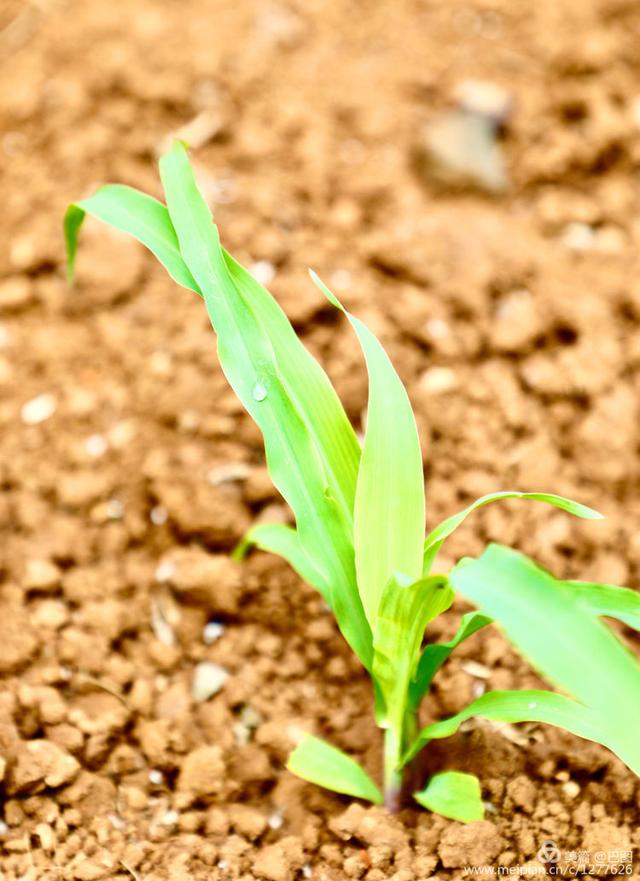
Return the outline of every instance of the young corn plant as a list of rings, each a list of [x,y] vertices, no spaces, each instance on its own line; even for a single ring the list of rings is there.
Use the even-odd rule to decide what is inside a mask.
[[[152,251],[176,282],[202,296],[217,338],[218,359],[230,384],[262,432],[270,477],[293,511],[296,526],[258,525],[247,536],[240,553],[252,545],[280,555],[325,598],[343,635],[373,679],[376,722],[384,733],[382,791],[351,757],[313,735],[305,735],[288,760],[288,768],[302,778],[338,792],[399,809],[407,767],[431,740],[452,735],[464,720],[477,716],[504,722],[544,721],[606,745],[640,774],[640,664],[601,618],[608,615],[640,630],[640,598],[633,591],[609,586],[558,581],[520,554],[497,545],[490,546],[479,559],[462,561],[447,574],[432,572],[437,553],[448,536],[479,506],[510,497],[546,502],[584,519],[601,516],[577,502],[549,493],[502,492],[484,496],[425,535],[425,502],[422,458],[417,429],[408,396],[381,344],[360,320],[347,312],[314,272],[311,279],[349,321],[363,351],[369,378],[368,417],[362,447],[325,372],[302,344],[277,302],[221,245],[218,230],[195,181],[184,146],[178,142],[159,162],[166,204],[120,184],[104,186],[89,198],[70,206],[65,219],[69,274],[72,278],[79,230],[86,213],[133,236]],[[493,621],[499,623],[509,640],[565,694],[543,690],[488,692],[457,715],[419,729],[419,708],[439,668],[461,642]],[[471,775],[444,769],[413,795],[424,807],[463,822],[483,817],[479,780]],[[446,643],[429,641],[429,624],[452,605],[456,590],[479,608],[463,616],[455,637]]]

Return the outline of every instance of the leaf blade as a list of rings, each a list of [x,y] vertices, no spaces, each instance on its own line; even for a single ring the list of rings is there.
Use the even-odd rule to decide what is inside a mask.
[[[640,693],[640,664],[608,627],[572,596],[569,588],[520,553],[497,545],[490,545],[477,560],[464,560],[451,570],[450,579],[455,589],[495,620],[502,628],[508,638],[539,672],[596,714],[599,721],[599,735],[595,738],[617,753],[637,773],[640,769],[640,742],[629,732],[640,730],[640,705],[635,697]]]
[[[454,771],[445,771],[432,776],[422,791],[414,793],[414,799],[425,808],[444,817],[466,823],[482,820],[484,816],[484,811],[479,780],[475,775]]]
[[[177,144],[161,159],[160,170],[170,216],[178,238],[182,255],[202,291],[212,324],[217,333],[219,359],[226,377],[242,403],[262,431],[268,467],[274,484],[294,511],[299,536],[305,552],[331,589],[331,605],[343,634],[365,666],[370,667],[372,655],[372,636],[357,589],[350,523],[327,458],[310,424],[314,401],[302,390],[292,396],[290,389],[300,378],[292,375],[287,358],[282,364],[273,350],[278,334],[272,339],[264,327],[265,314],[264,303],[256,302],[258,289],[262,300],[270,295],[260,287],[237,284],[238,275],[232,276],[209,209],[198,190],[183,145]],[[277,306],[280,324],[287,320]],[[301,398],[306,400],[303,409],[299,403]]]
[[[166,207],[157,200],[133,188],[116,183],[100,187],[91,197],[69,206],[64,221],[64,229],[67,248],[67,270],[69,278],[73,278],[79,230],[87,214],[135,238],[150,250],[177,283],[200,294],[199,288],[181,255],[176,235]]]
[[[462,523],[466,518],[478,508],[496,501],[507,499],[521,499],[545,502],[583,519],[602,519],[602,515],[588,507],[565,497],[549,493],[509,491],[501,491],[484,495],[476,500],[466,508],[443,521],[431,531],[425,540],[424,547],[423,574],[428,573],[439,550],[444,542]]]
[[[544,690],[522,690],[520,691],[498,691],[488,692],[475,700],[456,715],[430,724],[424,727],[403,758],[403,764],[410,762],[430,740],[452,736],[464,722],[474,717],[479,717],[498,722],[516,723],[523,722],[536,722],[550,724],[587,739],[600,742],[601,731],[596,714],[592,710],[565,696]]]
[[[422,457],[415,419],[406,390],[379,341],[359,319],[347,312],[313,271],[310,276],[331,302],[346,315],[356,334],[364,355],[369,376],[369,395],[367,425],[357,481],[354,514],[354,541],[358,585],[369,624],[374,627],[381,597],[387,582],[398,571],[413,581],[419,578],[422,568],[425,505]]]
[[[317,737],[306,733],[289,758],[286,766],[289,771],[307,781],[333,791],[369,801],[375,804],[381,804],[383,799],[379,789],[358,763],[345,753]]]
[[[374,655],[372,672],[383,696],[385,704],[385,719],[378,722],[393,727],[400,740],[405,712],[405,704],[411,681],[418,663],[423,636],[428,623],[448,608],[453,602],[454,594],[444,577],[434,576],[411,583],[401,583],[397,576],[390,578],[383,591],[374,628]]]
[[[304,552],[297,533],[293,527],[285,524],[258,524],[250,529],[234,552],[234,557],[241,560],[250,546],[255,546],[262,550],[275,554],[284,558],[301,577],[319,591],[328,602],[330,598],[330,590],[320,573],[316,571],[312,563]]]

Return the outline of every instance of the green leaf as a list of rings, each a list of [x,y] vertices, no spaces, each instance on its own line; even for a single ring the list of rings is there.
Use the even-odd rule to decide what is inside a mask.
[[[155,199],[130,187],[119,185],[106,185],[98,190],[94,195],[69,207],[64,220],[64,227],[67,250],[67,267],[69,279],[73,279],[79,230],[86,214],[132,236],[148,248],[157,258],[177,283],[198,293],[199,289],[180,253],[177,237],[165,206]]]
[[[326,373],[301,342],[286,315],[272,296],[251,274],[223,249],[224,260],[229,274],[268,336],[281,375],[291,399],[300,413],[319,453],[327,476],[327,490],[341,510],[341,514],[348,527],[347,536],[352,544],[353,516],[357,477],[361,454],[360,444],[341,403]]]
[[[277,303],[220,245],[218,234],[208,209],[196,187],[183,145],[177,144],[160,163],[165,189],[170,195],[171,215],[161,203],[126,187],[105,187],[92,197],[70,208],[65,221],[70,273],[73,269],[78,231],[85,211],[141,240],[159,259],[178,282],[203,295],[218,338],[218,349],[223,370],[238,395],[263,432],[270,476],[296,515],[299,540],[318,582],[329,585],[330,603],[343,634],[368,669],[372,660],[372,636],[357,589],[353,543],[353,512],[360,446],[326,373],[304,347]]]
[[[486,693],[452,717],[431,724],[423,728],[403,759],[403,764],[410,762],[430,740],[453,736],[462,723],[473,717],[480,717],[498,722],[515,723],[528,721],[555,725],[584,738],[600,742],[601,728],[596,714],[590,709],[565,696],[542,690],[523,690],[519,691],[495,691]]]
[[[369,394],[366,432],[357,482],[354,518],[355,554],[358,586],[370,626],[374,628],[383,591],[390,578],[398,571],[413,581],[420,577],[422,569],[422,552],[425,518],[424,481],[422,459],[416,423],[407,393],[381,344],[361,321],[348,313],[315,273],[311,273],[313,280],[332,303],[346,314],[357,336],[365,357],[369,378]]]
[[[640,740],[636,734],[640,729],[640,664],[613,632],[588,609],[568,587],[520,553],[497,545],[491,545],[477,560],[462,560],[450,573],[450,580],[455,589],[496,621],[516,648],[547,678],[593,711],[598,721],[598,733],[595,738],[617,753],[636,773],[640,772]]]
[[[287,765],[288,770],[305,780],[333,791],[369,801],[375,804],[381,804],[383,800],[379,789],[357,762],[340,750],[315,736],[306,734],[290,756]]]
[[[249,547],[255,546],[263,550],[283,557],[303,579],[318,590],[329,603],[331,596],[330,588],[315,569],[311,561],[304,552],[297,533],[295,529],[285,524],[258,524],[249,530],[242,541],[234,551],[233,556],[237,559],[242,559]]]
[[[445,817],[465,823],[484,819],[484,805],[482,801],[480,785],[478,778],[471,774],[454,771],[446,771],[434,775],[428,782],[425,788],[419,792],[414,793],[415,800],[424,807]]]
[[[427,624],[452,605],[454,595],[445,578],[434,576],[411,583],[397,575],[387,582],[383,591],[374,630],[374,647],[373,674],[384,699],[385,718],[379,720],[379,724],[393,728],[400,741],[405,714],[407,694],[419,660],[421,644]]]
[[[611,585],[576,581],[568,581],[564,583],[572,594],[595,615],[612,618],[620,621],[631,628],[640,631],[640,594],[628,588]]]
[[[328,378],[300,343],[281,309],[264,289],[236,263],[225,255],[209,210],[197,188],[183,145],[177,144],[160,160],[160,170],[170,215],[184,259],[202,291],[209,316],[218,337],[218,357],[228,381],[263,433],[268,468],[274,484],[294,511],[299,539],[314,568],[330,588],[330,604],[343,633],[367,668],[372,662],[372,638],[356,585],[352,534],[351,499],[358,458],[357,440]]]
[[[430,687],[433,678],[442,665],[458,645],[484,627],[492,623],[492,619],[477,611],[473,611],[462,616],[458,631],[452,639],[445,643],[433,643],[426,646],[422,652],[415,677],[410,687],[410,702],[412,707],[417,708]]]
[[[462,523],[473,511],[480,507],[498,500],[517,498],[545,502],[583,519],[602,519],[602,515],[588,507],[564,497],[547,493],[528,493],[513,491],[504,491],[488,494],[481,497],[466,508],[443,521],[427,536],[424,546],[423,574],[428,574],[435,558],[443,543]]]

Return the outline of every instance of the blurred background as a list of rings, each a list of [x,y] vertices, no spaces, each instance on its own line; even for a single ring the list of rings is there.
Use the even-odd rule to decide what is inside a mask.
[[[561,575],[638,585],[640,311],[638,198],[640,193],[640,5],[632,0],[541,0],[537,3],[446,0],[136,0],[5,0],[0,6],[0,484],[0,672],[6,679],[0,707],[14,745],[44,737],[75,758],[88,788],[133,776],[144,795],[149,766],[176,778],[184,755],[233,721],[257,690],[260,718],[313,718],[298,685],[323,660],[315,641],[327,639],[344,668],[319,677],[322,700],[347,701],[340,683],[351,663],[331,630],[292,637],[295,619],[302,635],[320,606],[283,565],[256,554],[240,576],[222,561],[254,519],[288,517],[265,475],[260,437],[230,392],[217,366],[214,338],[199,298],[175,286],[140,246],[89,221],[83,231],[75,290],[66,287],[61,221],[66,206],[108,180],[126,183],[160,196],[156,159],[176,136],[190,142],[196,173],[229,250],[275,293],[304,339],[326,366],[357,425],[366,405],[366,377],[354,337],[306,277],[311,265],[383,340],[408,388],[424,442],[429,524],[496,488],[551,491],[573,497],[606,513],[600,524],[573,523],[564,513],[517,502],[485,509],[446,546],[448,558],[478,551],[487,538],[513,543]],[[205,658],[231,674],[220,718],[194,721],[193,666]],[[43,776],[25,784],[12,773],[7,834],[22,834],[25,817],[20,797],[43,789]],[[342,704],[337,740],[358,750],[358,709]],[[280,746],[266,734],[260,744],[264,795]],[[87,677],[130,699],[124,717],[110,692],[86,689]],[[221,639],[201,640],[204,626],[235,621]],[[125,750],[121,769],[109,764],[116,746]],[[57,695],[62,703],[51,715],[41,709]],[[473,677],[460,675],[461,703]],[[172,811],[172,789],[157,784]],[[155,754],[148,729],[163,741]],[[506,659],[501,684],[512,675]],[[282,669],[293,683],[282,689]]]

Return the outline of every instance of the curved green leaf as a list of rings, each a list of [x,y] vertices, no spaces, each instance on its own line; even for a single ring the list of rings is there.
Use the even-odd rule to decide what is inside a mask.
[[[161,159],[160,170],[170,215],[184,259],[202,291],[209,316],[218,337],[218,357],[228,381],[263,433],[268,468],[274,483],[294,511],[299,538],[305,552],[331,592],[330,604],[343,633],[367,668],[372,662],[372,638],[356,585],[348,481],[341,481],[341,474],[357,466],[357,443],[344,442],[343,448],[352,450],[352,461],[334,462],[338,453],[323,440],[339,426],[347,432],[353,432],[329,382],[319,366],[309,368],[310,356],[292,332],[284,332],[289,321],[265,290],[224,254],[209,210],[197,188],[183,145],[177,144]],[[317,413],[332,400],[332,417],[327,427]],[[320,384],[320,374],[324,378],[321,399],[314,392]],[[283,350],[294,346],[300,360]],[[312,376],[312,384],[306,383],[306,376]]]
[[[466,823],[482,820],[484,816],[484,805],[482,799],[479,780],[475,775],[454,771],[444,771],[431,777],[424,789],[414,794],[414,799],[425,808],[444,817]]]
[[[584,738],[601,742],[602,728],[596,714],[590,709],[567,697],[544,690],[524,690],[520,691],[495,691],[484,694],[455,715],[424,727],[403,758],[403,765],[412,760],[429,741],[453,736],[462,723],[474,717],[480,717],[498,722],[515,723],[528,721],[550,724],[559,727]]]
[[[157,200],[133,188],[122,185],[105,185],[89,198],[69,206],[64,221],[65,238],[67,247],[67,270],[70,281],[74,273],[78,234],[86,213],[136,239],[151,251],[177,283],[200,294],[199,288],[181,255],[176,234],[165,206]]]
[[[237,559],[242,559],[251,546],[255,546],[260,549],[283,557],[304,580],[318,590],[329,603],[331,596],[331,592],[329,586],[315,569],[303,549],[296,530],[287,524],[258,524],[250,529],[234,551],[233,556]]]
[[[462,616],[458,630],[454,637],[446,643],[431,643],[423,649],[415,676],[410,688],[410,702],[413,708],[417,708],[430,687],[433,678],[442,665],[458,645],[484,627],[492,623],[492,619],[477,611],[473,611]]]
[[[305,734],[289,758],[286,766],[288,770],[305,780],[333,791],[369,801],[375,804],[381,804],[383,799],[379,789],[358,763],[342,751],[313,735]]]
[[[319,582],[329,585],[330,603],[342,632],[367,668],[372,659],[372,636],[357,589],[353,543],[353,512],[360,446],[327,375],[298,339],[286,317],[272,297],[220,245],[218,234],[208,209],[196,187],[183,145],[177,144],[161,162],[161,172],[172,212],[155,200],[127,187],[107,187],[69,209],[65,222],[69,269],[72,275],[79,230],[85,211],[135,237],[152,250],[175,280],[203,295],[218,338],[218,348],[224,372],[238,395],[263,432],[269,469],[275,484],[295,513],[300,541]]]
[[[564,497],[548,493],[529,493],[513,491],[500,491],[482,496],[466,508],[443,521],[427,536],[424,545],[423,574],[428,574],[435,558],[443,543],[462,523],[470,514],[478,508],[495,501],[514,498],[545,502],[583,519],[602,519],[602,515],[588,507]]]
[[[358,475],[354,514],[355,555],[358,586],[369,623],[374,628],[383,591],[390,578],[398,571],[412,581],[419,579],[422,569],[422,551],[425,517],[424,481],[422,459],[416,423],[407,393],[390,360],[378,340],[360,320],[346,312],[337,299],[313,271],[312,279],[333,304],[346,314],[357,336],[365,357],[369,378],[369,396],[366,433]]]
[[[598,720],[598,729],[594,737],[618,754],[636,773],[640,773],[640,740],[636,734],[640,729],[640,664],[614,633],[583,604],[573,590],[518,552],[492,544],[477,560],[462,560],[450,573],[450,580],[454,588],[496,621],[516,648],[529,659],[539,672],[592,711]]]

